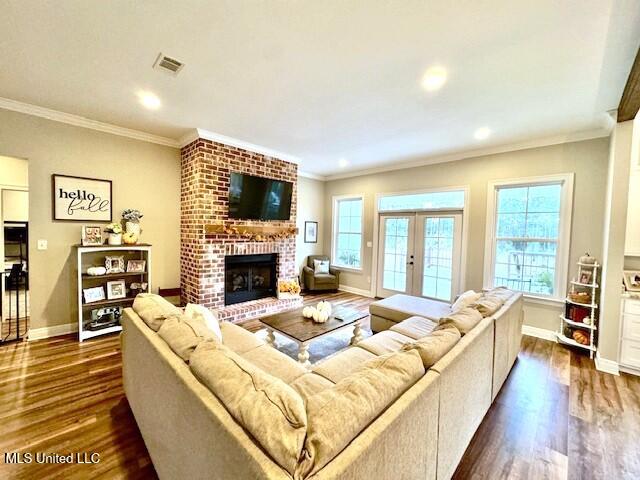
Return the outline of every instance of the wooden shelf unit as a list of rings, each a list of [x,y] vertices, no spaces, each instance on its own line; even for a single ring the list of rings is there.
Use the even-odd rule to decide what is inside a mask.
[[[102,286],[107,294],[107,282],[119,280],[125,280],[126,288],[133,282],[139,283],[146,282],[147,286],[145,292],[151,292],[151,245],[146,244],[111,246],[107,245],[97,246],[86,246],[76,245],[77,255],[77,291],[78,313],[78,336],[80,342],[95,337],[121,331],[122,327],[118,324],[95,330],[86,329],[86,325],[91,322],[91,311],[95,309],[116,306],[124,308],[132,305],[135,297],[127,291],[127,297],[118,299],[106,299],[88,303],[84,301],[83,289],[88,288]],[[129,272],[113,273],[102,275],[87,275],[87,268],[93,266],[104,265],[105,257],[119,255],[124,256],[125,270],[128,260],[146,260],[145,272]]]
[[[597,280],[600,266],[597,262],[592,264],[578,262],[578,279],[581,279],[583,271],[591,272],[591,283],[585,283],[575,280],[570,281],[572,294],[578,291],[590,291],[591,299],[589,304],[579,302],[572,300],[568,294],[565,303],[565,312],[560,316],[560,321],[559,330],[556,334],[558,342],[589,351],[590,357],[592,360],[597,349],[597,342],[596,335],[598,320],[597,312],[598,306],[598,294],[599,286]],[[567,317],[567,306],[572,306],[582,308],[590,311],[585,318],[590,318],[590,324],[572,320]],[[565,327],[587,330],[589,335],[589,344],[585,345],[565,335]]]

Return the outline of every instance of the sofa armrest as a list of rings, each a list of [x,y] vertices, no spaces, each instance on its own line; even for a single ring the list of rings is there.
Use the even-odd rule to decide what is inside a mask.
[[[314,271],[311,267],[307,266],[303,266],[303,278],[304,284],[307,289],[313,289],[315,284],[314,279]]]
[[[332,267],[330,267],[329,272],[331,274],[335,276],[337,282],[339,281],[340,273],[341,273],[339,269]]]

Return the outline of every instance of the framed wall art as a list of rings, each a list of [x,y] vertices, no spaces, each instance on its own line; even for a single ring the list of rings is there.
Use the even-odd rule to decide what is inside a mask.
[[[53,221],[112,222],[112,180],[99,179],[52,174],[52,211]]]
[[[98,226],[82,226],[82,233],[81,242],[83,246],[101,246],[103,243],[102,231],[102,227]]]
[[[304,242],[307,243],[317,243],[318,239],[318,222],[312,221],[305,221]]]
[[[126,298],[126,288],[124,280],[113,281],[107,282],[107,298],[111,300],[111,299],[115,299]]]

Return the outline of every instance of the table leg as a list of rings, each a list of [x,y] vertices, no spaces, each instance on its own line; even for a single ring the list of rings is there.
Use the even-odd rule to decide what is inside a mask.
[[[307,368],[308,368],[312,365],[311,364],[309,360],[308,345],[305,343],[300,343],[299,346],[298,359],[299,363],[300,363]]]
[[[267,330],[267,334],[266,341],[268,345],[275,348],[275,336],[273,330],[268,328]]]
[[[355,345],[362,341],[364,338],[360,324],[360,322],[356,322],[354,326],[353,335],[351,339],[351,345]]]

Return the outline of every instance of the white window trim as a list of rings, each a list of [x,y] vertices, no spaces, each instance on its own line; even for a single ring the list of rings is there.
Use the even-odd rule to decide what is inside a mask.
[[[333,196],[332,199],[332,220],[331,265],[334,268],[341,271],[347,271],[359,273],[363,273],[364,253],[363,249],[364,239],[364,211],[365,195],[361,193],[356,194],[348,194]],[[339,201],[348,200],[357,200],[357,199],[361,200],[361,232],[360,255],[360,267],[343,266],[338,263],[336,254],[337,246],[338,222],[338,211],[337,206]]]
[[[495,234],[497,207],[497,188],[506,186],[510,187],[540,185],[561,183],[560,218],[558,234],[556,264],[556,282],[554,286],[554,295],[531,294],[523,292],[524,297],[537,303],[546,303],[556,305],[566,297],[567,290],[573,205],[574,173],[561,174],[510,179],[489,182],[487,193],[487,208],[484,270],[483,283],[486,290],[494,287],[493,282],[495,270]]]

